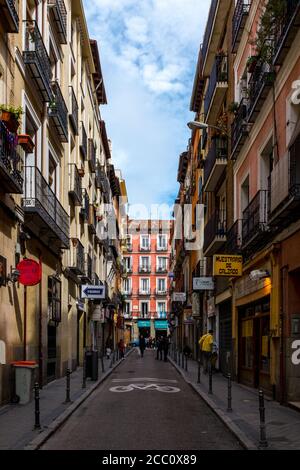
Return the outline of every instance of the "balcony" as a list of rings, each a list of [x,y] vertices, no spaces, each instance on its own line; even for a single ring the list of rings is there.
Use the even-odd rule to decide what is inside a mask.
[[[168,293],[167,289],[155,289],[155,295],[158,296],[165,297],[169,294]]]
[[[222,246],[227,240],[226,235],[227,230],[226,227],[226,212],[222,210],[216,210],[216,212],[211,216],[206,225],[204,229],[204,256],[213,256]]]
[[[142,252],[149,252],[151,251],[151,247],[150,245],[148,246],[144,246],[140,245],[139,247],[139,251]]]
[[[72,238],[69,253],[68,269],[75,275],[77,276],[84,275],[85,270],[84,249],[84,248],[79,239],[75,238]]]
[[[16,145],[16,137],[11,133],[7,129],[4,123],[0,119],[0,173],[1,187],[6,193],[17,194],[23,194],[23,175],[21,167],[22,163],[21,158],[17,152]]]
[[[165,266],[157,266],[156,269],[156,273],[160,274],[162,273],[166,273],[168,272],[168,268]]]
[[[236,4],[235,10],[232,22],[232,53],[236,53],[238,49],[242,36],[248,16],[250,11],[252,0],[238,0]]]
[[[81,206],[80,215],[84,223],[88,223],[89,221],[90,201],[89,196],[85,188],[82,192]]]
[[[166,245],[160,246],[162,245],[157,245],[156,247],[156,251],[159,252],[168,252],[168,246]]]
[[[81,206],[82,204],[82,179],[79,174],[78,169],[76,164],[69,164],[69,194],[75,206]]]
[[[227,165],[228,153],[228,142],[227,138],[218,137],[213,139],[208,155],[204,163],[204,192],[212,192],[215,190],[218,183]]]
[[[151,290],[150,288],[148,289],[139,289],[139,296],[150,296],[151,294]]]
[[[130,289],[123,289],[122,294],[123,295],[128,297],[132,296],[132,288],[128,288]]]
[[[24,192],[23,207],[25,214],[25,223],[31,229],[33,233],[49,246],[58,249],[69,248],[69,217],[61,205],[56,196],[38,169],[39,168],[26,166],[25,169],[25,185]]]
[[[88,254],[86,252],[85,256],[84,265],[84,272],[82,276],[79,277],[81,277],[81,281],[90,284],[92,284],[93,278],[93,264],[92,257]]]
[[[88,143],[87,145],[88,139],[87,141],[87,136],[84,124],[81,120],[80,127],[80,151],[82,156],[85,161],[87,157],[87,149]]]
[[[247,121],[247,107],[246,102],[243,98],[238,109],[231,127],[231,159],[234,160],[238,157],[238,155],[244,144],[249,134],[249,125]]]
[[[74,90],[72,86],[69,86],[70,104],[71,113],[69,115],[69,119],[70,121],[75,135],[78,135],[79,130],[78,105],[78,104]]]
[[[227,0],[212,0],[208,19],[206,26],[203,42],[202,49],[202,54],[203,62],[202,73],[204,77],[209,77],[213,64],[214,59],[219,45],[220,38],[222,35],[225,23],[227,19],[228,13],[231,7],[231,2]]]
[[[109,203],[110,189],[110,188],[109,182],[103,166],[102,168],[98,163],[96,170],[96,182],[97,188],[101,189],[103,194],[104,200],[105,203]]]
[[[0,0],[1,12],[3,16],[2,21],[2,23],[5,29],[6,33],[18,33],[19,31],[19,18],[17,9],[18,1],[16,0]]]
[[[259,190],[248,206],[243,212],[242,231],[242,250],[246,249],[251,246],[259,246],[259,242],[269,233],[268,220],[268,212],[269,190]]]
[[[90,169],[91,172],[94,173],[96,172],[96,148],[93,139],[89,139],[88,142],[89,151],[88,154],[88,158]]]
[[[204,111],[206,118],[206,122],[209,124],[214,124],[219,112],[226,93],[228,89],[228,56],[223,54],[216,56],[215,60],[210,76],[209,83],[204,102]]]
[[[300,162],[299,158],[300,152],[300,136],[299,134],[295,142],[290,148],[288,153],[278,161],[271,174],[270,183],[270,206],[269,225],[277,228],[282,229],[299,218],[300,202]]]
[[[52,85],[53,97],[48,109],[48,115],[51,119],[56,129],[60,142],[64,142],[64,143],[68,142],[68,112],[66,104],[62,95],[61,90],[57,82],[52,82],[51,87]]]
[[[51,83],[52,76],[50,59],[44,44],[42,36],[37,25],[36,21],[24,21],[25,29],[25,49],[23,52],[23,56],[24,62],[30,74],[31,79],[33,80],[44,102],[51,102],[53,97]]]
[[[227,239],[224,251],[227,254],[240,254],[242,249],[242,219],[238,219],[232,226],[228,231],[227,234]]]
[[[89,210],[88,227],[91,234],[96,234],[97,223],[96,212],[94,205],[90,204],[89,206]]]
[[[139,266],[139,273],[141,274],[145,273],[149,273],[150,275],[151,271],[151,266]]]
[[[64,1],[62,0],[48,0],[48,5],[51,9],[52,16],[56,24],[56,28],[60,44],[67,44],[67,12]]]
[[[299,30],[300,26],[300,0],[285,0],[285,11],[282,19],[277,22],[275,34],[276,34],[275,40],[275,44],[274,65],[282,65],[286,57]]]
[[[262,108],[271,88],[274,81],[274,73],[271,69],[270,65],[265,62],[259,61],[256,66],[250,78],[248,92],[249,92],[248,115],[248,122],[254,123]]]

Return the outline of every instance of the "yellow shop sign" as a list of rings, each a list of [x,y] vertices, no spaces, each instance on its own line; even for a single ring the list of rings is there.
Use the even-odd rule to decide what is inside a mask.
[[[213,265],[214,265],[213,275],[218,276],[237,277],[242,276],[242,272],[243,260],[242,256],[232,255],[214,255],[214,261]]]

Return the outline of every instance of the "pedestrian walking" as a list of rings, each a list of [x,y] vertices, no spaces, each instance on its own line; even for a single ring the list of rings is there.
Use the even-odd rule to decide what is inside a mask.
[[[166,335],[163,339],[162,343],[162,347],[164,354],[164,362],[168,362],[167,361],[169,346],[169,340],[167,336]]]
[[[109,359],[110,359],[110,357],[112,350],[113,343],[112,342],[112,338],[110,337],[108,337],[106,341],[106,358]]]
[[[124,340],[122,339],[121,338],[118,344],[119,351],[121,360],[124,360],[125,359],[124,355],[125,347]]]
[[[163,339],[162,337],[158,337],[157,340],[156,344],[157,348],[157,354],[156,359],[158,360],[162,360],[163,348]]]
[[[143,335],[140,335],[139,340],[139,345],[141,356],[143,359],[145,349],[146,347],[146,343],[145,339]]]
[[[201,353],[203,360],[204,374],[207,374],[209,365],[211,365],[212,350],[212,346],[214,341],[213,334],[213,330],[210,329],[207,334],[204,335],[200,338],[199,343]]]

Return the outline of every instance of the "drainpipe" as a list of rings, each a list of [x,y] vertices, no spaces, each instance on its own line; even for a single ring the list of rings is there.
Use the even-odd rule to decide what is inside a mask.
[[[285,354],[285,323],[286,299],[286,294],[285,289],[286,283],[287,265],[281,269],[281,277],[280,288],[281,292],[280,299],[280,355],[280,403],[282,406],[285,402],[286,396],[286,377]]]
[[[27,359],[26,349],[27,337],[27,286],[24,286],[24,334],[23,353],[23,360],[26,361]]]
[[[43,290],[42,289],[42,256],[40,255],[39,261],[40,265],[41,275],[41,279],[39,285],[39,342],[38,346],[39,364],[39,385],[41,389],[43,385],[43,359],[42,338],[42,298],[43,300],[42,294]]]

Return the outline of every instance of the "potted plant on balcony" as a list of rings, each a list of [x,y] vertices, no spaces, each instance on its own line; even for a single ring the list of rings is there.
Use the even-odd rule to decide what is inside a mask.
[[[246,65],[249,73],[253,73],[258,62],[259,57],[258,55],[255,55],[248,57]]]
[[[18,145],[20,145],[26,153],[32,153],[34,149],[35,145],[33,141],[31,136],[28,134],[19,134],[18,137]]]
[[[31,136],[28,134],[19,134],[18,137],[18,145],[20,145],[27,154],[28,152],[28,154],[33,152],[35,145],[33,141]]]
[[[239,108],[239,103],[237,102],[232,102],[228,107],[228,111],[231,115],[232,114],[236,115]]]
[[[21,115],[23,114],[23,110],[21,106],[16,108],[12,106],[2,105],[0,105],[0,120],[4,122],[7,128],[10,132],[16,133],[17,130],[20,124],[19,120],[20,120]]]

